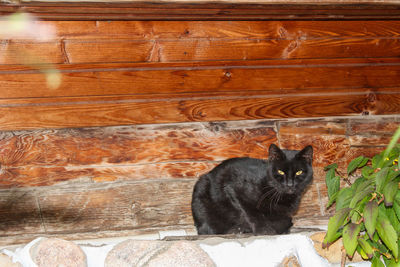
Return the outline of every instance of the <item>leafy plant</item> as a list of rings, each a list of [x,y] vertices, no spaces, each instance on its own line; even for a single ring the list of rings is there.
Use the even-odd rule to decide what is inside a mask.
[[[397,143],[400,137],[400,126],[385,150],[371,158],[361,156],[354,159],[347,165],[347,174],[340,174],[336,163],[325,167],[329,201],[328,207],[336,203],[334,215],[329,219],[327,232],[322,246],[327,247],[341,237],[346,254],[351,259],[356,252],[364,259],[371,261],[372,267],[379,266],[400,266],[400,183],[400,144]],[[341,181],[346,182],[346,186],[340,188]],[[353,183],[349,181],[356,177]]]

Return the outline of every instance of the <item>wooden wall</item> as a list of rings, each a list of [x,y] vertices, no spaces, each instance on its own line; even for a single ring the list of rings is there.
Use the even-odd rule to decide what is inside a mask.
[[[325,210],[326,198],[323,167],[338,160],[342,167],[353,157],[362,154],[372,155],[384,148],[400,121],[400,20],[364,21],[331,20],[325,21],[64,21],[41,22],[55,27],[58,36],[53,40],[40,43],[29,40],[0,40],[0,93],[0,245],[28,241],[37,235],[58,235],[69,238],[83,238],[143,233],[164,229],[193,229],[190,207],[191,192],[197,177],[226,158],[241,156],[265,158],[269,144],[274,143],[288,149],[299,149],[311,143],[315,150],[315,180],[305,196],[296,218],[297,225],[312,225],[326,223],[329,212]],[[44,75],[34,66],[21,65],[19,51],[27,51],[44,62],[51,63],[62,73],[62,83],[58,89],[48,89]]]
[[[58,39],[42,43],[34,43],[28,40],[3,40],[0,49],[5,55],[0,66],[0,130],[121,125],[176,122],[319,117],[351,115],[380,115],[397,114],[400,109],[400,62],[399,21],[202,21],[88,21],[64,21],[60,22],[46,22],[56,27]],[[45,62],[53,63],[62,72],[62,82],[60,88],[51,90],[46,85],[44,75],[40,71],[16,64],[24,50]]]

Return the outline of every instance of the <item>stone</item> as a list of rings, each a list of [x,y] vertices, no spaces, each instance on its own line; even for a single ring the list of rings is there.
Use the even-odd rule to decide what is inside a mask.
[[[79,246],[72,242],[56,238],[44,238],[31,247],[30,252],[31,257],[34,262],[40,267],[52,267],[56,266],[71,267],[87,267],[86,255]]]
[[[172,242],[168,249],[151,259],[148,264],[149,267],[155,267],[159,266],[168,267],[173,267],[177,266],[184,267],[210,267],[215,266],[214,262],[211,259],[206,252],[201,249],[198,245],[192,242],[184,241],[178,241],[176,242]]]
[[[148,262],[151,258],[161,250],[164,250],[168,243],[160,241],[134,240],[126,240],[116,245],[108,254],[106,258],[104,266],[107,267],[123,267],[138,266],[142,266]]]
[[[23,266],[19,263],[18,262],[14,263],[12,260],[12,258],[5,254],[1,253],[0,254],[0,266],[3,267],[21,267]]]
[[[293,255],[291,255],[286,257],[285,257],[279,266],[282,267],[301,267],[300,263],[298,261],[297,257]]]
[[[319,232],[310,236],[311,240],[313,240],[315,249],[319,255],[325,258],[331,263],[337,264],[341,263],[342,253],[343,244],[341,239],[338,240],[331,245],[327,248],[323,249],[322,246],[323,240],[326,234],[326,232]],[[353,257],[352,260],[346,259],[346,262],[362,262],[363,260],[360,255],[356,252]]]

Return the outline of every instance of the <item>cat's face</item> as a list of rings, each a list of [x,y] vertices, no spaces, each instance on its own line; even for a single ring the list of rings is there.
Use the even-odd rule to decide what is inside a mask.
[[[311,146],[306,146],[302,151],[292,150],[282,150],[272,143],[269,149],[269,155],[268,160],[269,164],[268,171],[268,184],[276,189],[279,193],[292,194],[301,193],[312,180],[313,176],[312,164],[313,150]]]

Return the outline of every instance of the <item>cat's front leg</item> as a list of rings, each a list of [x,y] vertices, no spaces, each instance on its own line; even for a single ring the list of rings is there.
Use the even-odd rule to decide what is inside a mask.
[[[292,225],[293,225],[291,218],[287,217],[282,217],[284,218],[276,219],[264,218],[264,220],[261,220],[257,222],[255,235],[271,235],[284,234],[288,234]]]

